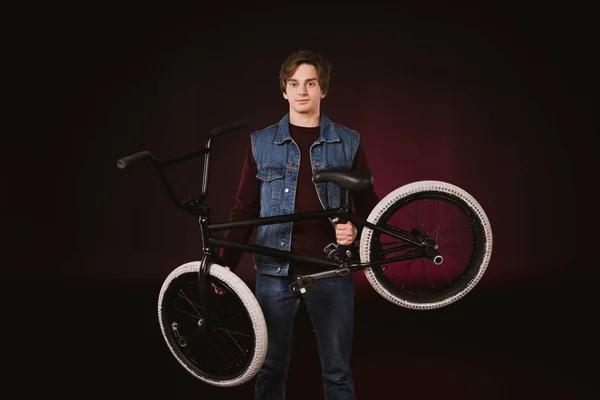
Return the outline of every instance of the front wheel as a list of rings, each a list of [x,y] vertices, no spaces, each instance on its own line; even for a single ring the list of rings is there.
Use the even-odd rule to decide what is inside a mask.
[[[423,310],[440,308],[455,302],[471,291],[484,275],[492,254],[492,232],[489,220],[482,207],[469,193],[454,185],[439,181],[420,181],[405,185],[391,192],[376,205],[367,220],[375,225],[392,231],[409,233],[413,238],[435,244],[442,261],[438,263],[418,252],[417,247],[397,238],[365,226],[360,237],[360,258],[363,263],[378,261],[383,263],[365,269],[366,278],[379,295],[396,305],[412,309]]]
[[[210,385],[224,387],[238,386],[252,379],[258,371],[265,359],[267,346],[267,329],[262,311],[253,293],[237,275],[220,265],[212,264],[209,268],[207,279],[209,284],[207,293],[208,313],[200,304],[198,277],[200,261],[183,264],[171,272],[165,280],[160,291],[158,302],[158,316],[160,328],[169,350],[181,365],[193,376]],[[210,284],[214,284],[223,289],[223,294],[217,294]]]

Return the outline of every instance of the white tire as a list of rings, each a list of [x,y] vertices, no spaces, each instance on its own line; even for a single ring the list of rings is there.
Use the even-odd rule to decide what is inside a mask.
[[[471,291],[484,275],[491,257],[493,240],[490,222],[481,205],[466,191],[449,183],[432,180],[427,180],[410,183],[396,189],[383,198],[375,207],[366,220],[376,225],[389,208],[408,197],[424,192],[442,193],[460,201],[464,207],[468,208],[478,221],[481,233],[481,250],[480,260],[472,266],[473,274],[468,280],[461,284],[460,290],[456,291],[447,297],[430,301],[415,301],[404,298],[386,288],[382,283],[372,267],[365,268],[365,275],[369,283],[379,295],[396,305],[410,309],[423,310],[441,308],[457,301]],[[360,243],[360,255],[361,261],[366,263],[371,261],[374,230],[365,226],[361,234]]]
[[[182,265],[173,270],[166,278],[161,288],[158,300],[158,316],[161,332],[170,351],[184,369],[198,379],[210,385],[222,387],[229,387],[242,385],[254,377],[264,362],[267,348],[267,328],[262,310],[255,296],[245,283],[235,274],[218,264],[212,264],[209,268],[209,274],[228,287],[241,301],[250,318],[255,338],[253,354],[247,367],[244,371],[240,371],[236,376],[225,379],[214,379],[204,374],[196,368],[177,350],[169,339],[168,327],[165,326],[163,315],[165,293],[174,280],[184,274],[192,274],[197,275],[200,265],[200,261],[194,261]]]

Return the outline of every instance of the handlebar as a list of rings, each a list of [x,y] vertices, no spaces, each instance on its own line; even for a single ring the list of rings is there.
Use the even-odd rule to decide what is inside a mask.
[[[119,160],[118,159],[117,165],[120,169],[124,169],[128,164],[138,161],[145,158],[153,158],[153,157],[149,151],[142,151],[123,158]]]
[[[241,120],[234,122],[215,128],[211,133],[212,135],[216,136],[220,136],[233,131],[246,127],[248,124],[248,119],[243,119],[245,120]]]
[[[212,130],[208,137],[205,148],[185,155],[162,162],[157,160],[149,151],[141,151],[122,158],[117,161],[118,168],[123,169],[133,163],[146,159],[150,159],[173,203],[179,208],[187,212],[197,215],[198,206],[200,208],[207,194],[210,168],[210,154],[212,147],[212,139],[248,126],[248,120],[244,119],[220,126]],[[204,154],[204,165],[201,195],[197,198],[191,199],[183,203],[179,201],[163,171],[165,168],[196,157]]]

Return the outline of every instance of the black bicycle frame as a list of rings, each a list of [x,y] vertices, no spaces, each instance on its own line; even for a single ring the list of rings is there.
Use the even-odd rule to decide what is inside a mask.
[[[198,216],[201,230],[203,255],[198,276],[200,291],[200,302],[206,307],[206,278],[210,265],[218,259],[218,255],[214,252],[214,247],[229,247],[251,253],[279,257],[286,260],[295,260],[315,264],[329,269],[305,276],[307,285],[314,280],[348,275],[364,268],[420,257],[434,258],[439,255],[431,243],[419,236],[395,227],[375,225],[349,212],[350,197],[351,193],[345,189],[341,206],[336,209],[321,210],[310,212],[294,213],[268,217],[262,217],[240,221],[212,223],[210,219],[210,206],[203,204],[207,194],[210,169],[210,155],[212,148],[212,142],[215,137],[246,126],[246,121],[239,121],[215,129],[209,135],[204,149],[162,162],[156,160],[150,152],[144,151],[120,159],[116,165],[123,170],[128,164],[144,159],[150,159],[172,203],[178,208],[193,216]],[[366,263],[358,262],[347,262],[346,252],[347,246],[340,246],[340,262],[335,262],[293,252],[252,244],[243,244],[212,236],[213,232],[249,227],[335,217],[342,223],[350,220],[356,228],[367,227],[379,233],[384,233],[405,243],[381,252],[390,254],[400,251],[406,251],[402,255]],[[203,155],[204,163],[201,193],[198,197],[182,202],[178,199],[164,172],[166,168]]]
[[[418,248],[423,248],[424,244],[409,233],[394,227],[384,227],[375,225],[346,211],[342,208],[296,213],[270,217],[262,217],[240,221],[221,223],[209,223],[209,219],[201,219],[202,230],[210,233],[252,226],[253,227],[323,218],[332,218],[337,217],[351,222],[357,228],[366,226],[373,230],[390,236],[411,244]],[[283,259],[300,261],[330,268],[340,268],[342,263],[321,259],[311,256],[299,254],[292,251],[288,251],[252,244],[243,244],[215,237],[209,234],[203,240],[210,245],[218,247],[231,247],[251,253],[279,257]],[[402,256],[364,263],[360,262],[350,263],[345,266],[354,272],[367,267],[413,258],[416,256],[410,256]],[[212,248],[208,247],[209,252],[212,252]]]

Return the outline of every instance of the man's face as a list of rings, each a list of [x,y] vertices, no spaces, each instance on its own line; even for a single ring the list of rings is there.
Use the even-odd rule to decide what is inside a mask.
[[[292,76],[288,81],[286,87],[286,91],[283,96],[290,104],[292,110],[300,114],[308,114],[319,113],[320,109],[320,100],[326,96],[322,92],[318,80],[318,75],[316,69],[313,65],[305,64],[301,64]]]

